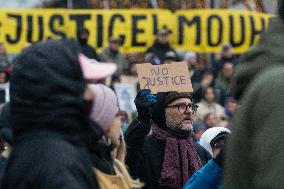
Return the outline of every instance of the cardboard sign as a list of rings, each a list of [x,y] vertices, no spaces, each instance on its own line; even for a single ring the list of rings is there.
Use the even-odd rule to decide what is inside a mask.
[[[150,89],[153,94],[160,92],[176,91],[181,92],[193,92],[192,86],[189,74],[188,67],[186,62],[174,62],[170,64],[154,65],[153,65],[149,63],[139,64],[136,65],[137,69],[140,87],[142,89]]]

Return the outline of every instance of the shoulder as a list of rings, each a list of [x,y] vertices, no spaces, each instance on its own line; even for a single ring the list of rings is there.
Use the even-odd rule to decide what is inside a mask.
[[[145,139],[145,140],[143,148],[144,153],[145,153],[150,156],[151,156],[157,153],[163,153],[163,152],[165,148],[165,143],[157,140],[157,139],[154,138],[150,136],[147,136]]]
[[[196,104],[200,107],[204,107],[206,105],[201,101]]]
[[[15,147],[10,157],[8,164],[9,173],[8,176],[13,177],[16,183],[24,183],[27,181],[32,181],[37,188],[44,186],[51,186],[48,188],[63,188],[57,186],[64,186],[64,188],[83,188],[87,185],[95,185],[96,179],[92,169],[92,163],[86,150],[80,147],[77,147],[66,141],[52,138],[54,139],[38,139],[21,143]],[[23,174],[27,175],[24,180],[16,175]]]
[[[87,150],[82,147],[76,146],[69,142],[61,139],[49,138],[51,139],[47,139],[35,140],[24,144],[20,146],[20,149],[15,148],[17,153],[23,153],[22,155],[26,156],[27,158],[36,161],[31,165],[37,166],[34,164],[40,164],[42,169],[45,169],[45,171],[51,171],[56,170],[63,169],[67,167],[77,165],[81,162],[88,160]],[[25,148],[24,152],[20,152]]]
[[[109,51],[108,48],[107,48],[103,49],[103,50],[100,55],[107,55]]]
[[[224,108],[224,107],[217,103],[215,105],[219,110],[223,110]]]
[[[282,65],[275,65],[265,69],[257,75],[254,78],[250,83],[247,88],[242,99],[242,101],[244,101],[249,104],[251,105],[249,106],[255,107],[255,103],[259,102],[258,103],[257,106],[261,105],[265,105],[267,110],[267,106],[273,106],[278,107],[282,105],[284,103],[279,103],[279,99],[282,99],[282,97],[284,90],[284,85],[283,87],[284,79],[284,66]],[[254,101],[251,104],[250,101]]]
[[[279,65],[277,66],[273,66],[269,68],[266,69],[257,75],[254,79],[252,83],[254,83],[256,87],[257,86],[261,85],[262,87],[274,89],[277,85],[278,86],[282,88],[283,88],[284,72],[284,67],[283,65]],[[267,86],[264,86],[265,85]]]

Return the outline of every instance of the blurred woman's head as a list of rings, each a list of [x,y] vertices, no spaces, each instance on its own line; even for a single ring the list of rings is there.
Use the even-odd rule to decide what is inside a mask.
[[[109,137],[112,141],[113,145],[117,146],[120,142],[119,141],[120,136],[121,120],[120,116],[118,116],[118,103],[117,98],[114,92],[107,86],[100,84],[95,85],[93,84],[88,86],[88,87],[94,94],[93,104],[90,115],[91,120],[99,124],[99,125],[104,131],[105,135]]]

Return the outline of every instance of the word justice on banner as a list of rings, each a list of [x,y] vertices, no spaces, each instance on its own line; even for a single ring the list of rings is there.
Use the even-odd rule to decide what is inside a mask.
[[[174,48],[182,50],[204,53],[213,53],[220,52],[224,43],[231,43],[233,48],[233,53],[242,53],[246,51],[259,40],[261,34],[267,27],[269,19],[272,15],[250,11],[205,9],[199,10],[179,10],[173,13],[168,10],[160,9],[156,10],[148,9],[139,10],[135,9],[107,10],[79,10],[57,9],[34,9],[14,10],[0,10],[0,40],[3,42],[9,53],[18,53],[26,46],[43,40],[67,38],[77,38],[76,32],[83,28],[89,29],[90,34],[88,43],[99,51],[108,46],[108,40],[111,36],[120,38],[122,48],[122,52],[145,52],[146,49],[153,44],[159,29],[166,27],[172,31],[169,37],[170,42]]]

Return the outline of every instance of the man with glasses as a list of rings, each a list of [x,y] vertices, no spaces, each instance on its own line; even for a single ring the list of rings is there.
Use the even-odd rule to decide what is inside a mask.
[[[201,168],[211,157],[207,151],[199,145],[193,142],[192,133],[193,114],[197,111],[197,106],[192,104],[192,99],[190,93],[167,92],[157,94],[155,99],[151,93],[142,95],[139,92],[135,101],[138,112],[138,119],[132,123],[126,134],[126,141],[129,149],[127,162],[132,176],[140,178],[145,184],[145,188],[154,189],[168,188],[181,189],[194,172]]]

